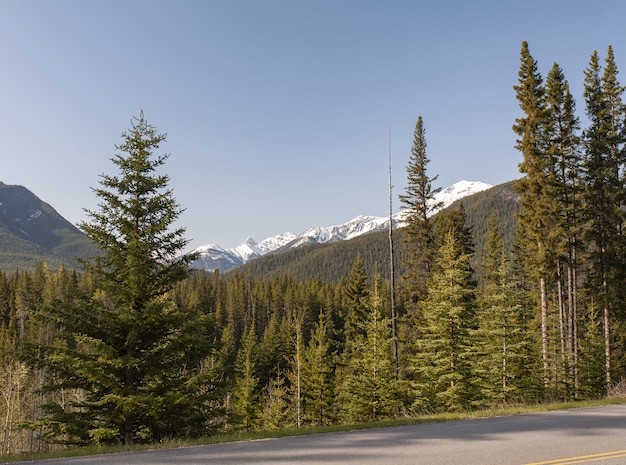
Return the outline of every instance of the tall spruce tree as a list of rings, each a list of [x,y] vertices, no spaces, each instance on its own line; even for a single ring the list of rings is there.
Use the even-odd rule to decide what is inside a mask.
[[[624,218],[624,182],[623,178],[626,136],[624,118],[624,105],[621,98],[624,89],[617,80],[617,70],[611,46],[609,48],[603,73],[597,52],[592,53],[589,65],[585,72],[584,94],[589,125],[584,132],[584,153],[586,218],[589,224],[585,238],[590,244],[588,260],[591,265],[589,275],[589,282],[592,292],[597,295],[603,322],[605,353],[605,373],[607,390],[612,385],[612,369],[611,358],[612,338],[611,327],[614,310],[621,305],[623,286],[620,279],[624,277],[624,259],[622,255],[624,238],[623,230]]]
[[[96,292],[68,303],[59,302],[45,309],[40,316],[57,328],[59,336],[53,344],[42,343],[32,351],[49,375],[45,389],[57,392],[77,388],[82,394],[68,402],[55,401],[47,404],[48,418],[41,423],[58,439],[85,442],[123,442],[127,444],[183,434],[203,434],[207,419],[206,398],[198,388],[206,375],[200,368],[201,362],[209,353],[210,347],[203,334],[202,315],[184,312],[169,295],[175,284],[187,277],[190,255],[177,256],[188,242],[184,237],[185,228],[171,228],[182,212],[168,186],[169,177],[157,172],[169,156],[154,153],[167,138],[146,122],[142,112],[138,118],[133,118],[130,130],[122,134],[122,140],[112,161],[119,170],[119,175],[102,175],[99,188],[93,189],[101,201],[98,211],[87,211],[89,220],[81,224],[83,231],[101,249],[101,254],[84,263],[87,273],[92,276],[97,287]]]
[[[435,202],[435,196],[441,189],[433,188],[432,184],[438,177],[429,177],[427,173],[427,166],[430,161],[427,156],[425,130],[422,117],[419,116],[415,127],[413,144],[407,168],[407,184],[405,194],[399,196],[400,200],[405,207],[407,211],[404,241],[405,250],[404,271],[403,277],[411,295],[411,299],[417,302],[423,300],[427,294],[427,288],[426,283],[431,270],[435,249],[433,242],[433,234],[430,215],[441,206]]]
[[[420,321],[418,331],[421,336],[416,342],[416,354],[412,362],[412,370],[416,376],[414,384],[415,394],[414,409],[429,411],[438,410],[462,410],[471,406],[477,399],[477,389],[474,371],[476,358],[475,343],[475,332],[477,328],[475,291],[469,259],[470,255],[465,253],[456,233],[451,230],[445,236],[444,241],[441,247],[429,282],[428,295],[424,303],[424,319]]]
[[[546,138],[547,142],[546,151],[549,161],[546,190],[551,193],[554,204],[554,210],[552,214],[554,225],[547,236],[552,251],[551,256],[553,262],[550,266],[554,269],[557,314],[558,318],[559,350],[554,356],[560,358],[565,387],[572,395],[577,384],[576,367],[578,356],[577,326],[578,316],[578,256],[581,246],[581,234],[583,229],[581,152],[579,146],[579,121],[575,114],[575,103],[569,89],[569,85],[559,65],[555,63],[546,77]]]
[[[543,80],[538,70],[537,63],[531,55],[526,41],[523,41],[520,56],[520,69],[518,75],[518,84],[514,88],[523,116],[515,120],[513,130],[517,135],[516,148],[521,152],[523,159],[518,168],[524,176],[514,184],[521,198],[521,207],[518,216],[518,226],[521,230],[518,236],[518,240],[524,239],[525,257],[528,261],[525,265],[537,283],[540,308],[542,335],[542,355],[544,367],[544,377],[546,386],[550,383],[549,326],[548,282],[551,271],[550,264],[552,250],[549,243],[549,236],[553,226],[554,199],[548,181],[548,174],[552,171],[551,160],[546,154],[546,135],[547,115]]]

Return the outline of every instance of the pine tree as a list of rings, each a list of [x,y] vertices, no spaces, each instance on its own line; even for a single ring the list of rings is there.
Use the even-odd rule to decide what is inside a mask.
[[[368,302],[368,314],[362,325],[364,332],[356,338],[356,349],[352,355],[346,376],[342,380],[337,397],[340,401],[340,410],[346,421],[370,421],[392,416],[395,412],[399,405],[399,391],[398,382],[395,375],[395,364],[393,356],[391,327],[389,318],[384,317],[382,313],[381,280],[377,275]]]
[[[462,202],[457,209],[452,210],[447,209],[439,213],[435,218],[434,231],[434,244],[437,250],[442,246],[447,234],[452,231],[456,239],[458,241],[463,252],[470,255],[474,255],[474,242],[472,228],[468,226],[466,212]]]
[[[292,408],[295,424],[298,428],[302,426],[304,414],[303,409],[303,395],[302,391],[303,379],[304,353],[305,349],[302,331],[302,325],[300,319],[296,318],[294,322],[294,351],[290,371],[288,375],[288,379],[291,387],[290,391]]]
[[[434,253],[432,226],[430,220],[430,215],[440,207],[434,200],[440,189],[432,187],[432,183],[436,180],[437,176],[430,178],[427,173],[427,166],[430,161],[427,157],[425,131],[422,118],[420,115],[416,124],[412,149],[407,168],[407,187],[404,195],[400,195],[400,200],[405,207],[407,211],[404,241],[406,259],[403,264],[405,271],[403,277],[411,293],[411,299],[415,302],[423,300],[427,294],[426,281],[431,271]]]
[[[344,350],[349,353],[354,345],[354,342],[359,334],[363,334],[363,326],[367,313],[367,303],[369,291],[369,287],[367,274],[363,266],[361,256],[358,255],[350,272],[345,288],[344,295],[345,294],[343,336],[344,334]]]
[[[603,322],[596,309],[592,301],[584,321],[584,330],[583,343],[581,344],[579,370],[580,370],[580,390],[582,395],[588,398],[596,398],[606,396],[606,369],[604,361],[605,359]]]
[[[265,400],[263,405],[263,409],[260,415],[261,424],[264,429],[273,430],[283,428],[289,425],[289,418],[290,414],[289,407],[288,391],[285,378],[279,370],[275,377],[270,380],[265,392]]]
[[[523,41],[520,56],[519,84],[514,87],[519,104],[524,116],[516,119],[513,129],[518,136],[516,147],[522,154],[523,159],[519,166],[519,170],[524,176],[514,185],[521,198],[521,208],[518,217],[518,225],[522,230],[518,237],[527,240],[522,246],[527,249],[526,258],[530,260],[525,265],[533,274],[538,284],[542,334],[542,356],[544,367],[545,384],[548,385],[550,378],[548,285],[552,250],[549,243],[550,232],[554,226],[554,199],[547,176],[552,170],[551,160],[546,153],[547,144],[546,139],[547,114],[543,81],[536,62],[530,53],[527,42]]]
[[[314,424],[321,426],[331,423],[333,418],[334,370],[334,360],[335,354],[331,353],[328,335],[328,326],[324,312],[320,310],[318,320],[314,326],[309,342],[303,353],[301,392],[304,408],[304,418]]]
[[[532,390],[532,376],[525,371],[533,362],[532,358],[527,356],[532,345],[529,323],[525,317],[513,276],[511,262],[507,254],[497,218],[493,212],[488,222],[488,238],[483,263],[485,275],[479,301],[479,328],[477,342],[477,349],[480,354],[480,360],[475,372],[482,385],[482,394],[486,401],[501,403],[524,400],[526,390]]]
[[[454,231],[450,231],[445,237],[429,281],[428,296],[424,303],[424,320],[419,322],[421,338],[416,341],[416,354],[412,362],[412,369],[416,376],[414,385],[416,398],[414,404],[414,408],[425,411],[440,410],[462,410],[471,406],[476,400],[476,389],[473,371],[475,363],[475,332],[477,327],[476,316],[475,288],[472,279],[472,271],[469,261],[470,256],[463,251]]]
[[[250,325],[246,330],[242,339],[241,347],[238,352],[235,368],[235,385],[233,393],[233,414],[236,426],[245,430],[251,430],[256,426],[259,413],[259,406],[258,402],[259,396],[259,379],[256,375],[255,348],[257,341],[254,326]]]
[[[56,326],[61,333],[62,340],[51,346],[44,341],[32,351],[33,355],[43,354],[36,362],[50,371],[46,390],[54,392],[79,388],[83,394],[79,400],[66,403],[53,402],[47,405],[52,433],[70,440],[101,442],[120,441],[130,444],[137,440],[148,441],[179,434],[201,434],[204,430],[206,397],[197,395],[188,382],[200,376],[200,362],[211,352],[203,333],[203,316],[181,310],[170,297],[174,285],[187,277],[190,255],[177,257],[188,241],[183,238],[184,228],[170,229],[182,212],[168,187],[169,177],[157,173],[169,155],[154,155],[166,138],[145,121],[143,114],[133,120],[130,130],[122,134],[122,140],[112,160],[120,175],[102,175],[99,188],[93,189],[101,201],[98,211],[87,211],[89,221],[81,224],[83,231],[101,249],[101,254],[83,263],[97,286],[96,292],[73,301],[49,306],[41,315],[44,320]]]
[[[546,153],[549,159],[548,184],[547,189],[554,201],[554,210],[551,214],[555,223],[547,235],[547,241],[550,245],[554,262],[551,266],[555,269],[555,287],[560,349],[555,356],[560,359],[564,375],[564,386],[567,392],[573,393],[577,384],[576,371],[578,348],[577,334],[578,306],[578,255],[581,247],[582,217],[582,178],[578,131],[579,127],[578,119],[575,115],[575,104],[567,82],[560,67],[555,63],[546,78],[546,136],[547,142]]]
[[[287,366],[292,353],[290,328],[287,320],[282,320],[279,313],[273,313],[269,318],[258,348],[258,358],[257,369],[259,380],[261,386],[267,386],[271,379],[275,379],[279,372]]]
[[[626,135],[624,105],[621,98],[624,88],[617,82],[617,68],[615,64],[612,47],[609,48],[603,73],[596,51],[592,54],[589,65],[585,72],[585,82],[584,93],[589,124],[583,135],[584,153],[586,218],[589,224],[585,238],[590,245],[588,259],[591,264],[589,279],[592,292],[597,295],[603,321],[605,352],[605,373],[607,390],[612,385],[611,346],[612,342],[611,325],[614,310],[623,305],[623,286],[619,284],[624,279],[624,236],[623,232],[624,216],[624,181],[623,177]]]

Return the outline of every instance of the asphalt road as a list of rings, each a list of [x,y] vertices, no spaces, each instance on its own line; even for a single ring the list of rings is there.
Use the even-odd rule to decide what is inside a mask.
[[[567,465],[592,462],[604,465],[626,464],[626,405],[611,406],[502,417],[335,433],[212,445],[166,450],[159,450],[32,462],[43,465],[180,465],[298,464],[421,465]]]

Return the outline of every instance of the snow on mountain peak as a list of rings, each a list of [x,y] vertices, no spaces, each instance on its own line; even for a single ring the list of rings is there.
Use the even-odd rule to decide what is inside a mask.
[[[245,264],[250,258],[261,256],[265,254],[258,246],[255,240],[249,237],[240,245],[232,250],[238,256],[242,259]]]
[[[388,228],[390,218],[360,215],[343,224],[325,227],[314,227],[297,236],[288,232],[269,237],[258,243],[253,239],[249,237],[240,246],[230,249],[224,249],[214,244],[211,244],[197,248],[194,252],[199,253],[199,258],[191,266],[211,270],[218,269],[225,271],[241,265],[252,259],[259,257],[287,246],[291,248],[310,243],[321,243],[347,240],[369,232]],[[492,187],[488,183],[462,180],[442,190],[435,196],[434,203],[440,203],[442,209],[447,207],[460,198],[477,193]],[[402,219],[405,215],[405,210],[394,215],[394,222],[402,223]],[[432,210],[432,214],[437,212]]]
[[[278,249],[286,245],[296,239],[297,236],[289,232],[287,232],[280,234],[267,238],[260,242],[257,246],[264,254]]]
[[[218,245],[214,244],[210,243],[212,244],[208,244],[199,247],[194,250],[194,253],[202,254],[207,253],[213,251],[224,251],[224,249]]]
[[[492,187],[491,185],[483,182],[462,180],[440,191],[435,197],[437,202],[442,202],[442,208],[445,208],[453,203],[460,198],[480,192]]]

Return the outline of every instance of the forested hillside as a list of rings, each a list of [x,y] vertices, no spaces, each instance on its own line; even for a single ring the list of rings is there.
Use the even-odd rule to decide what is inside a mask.
[[[8,271],[21,270],[34,270],[40,261],[44,261],[54,268],[61,266],[77,267],[77,257],[85,257],[94,254],[97,249],[77,228],[66,220],[48,204],[44,202],[23,186],[9,185],[0,182],[0,270]]]

